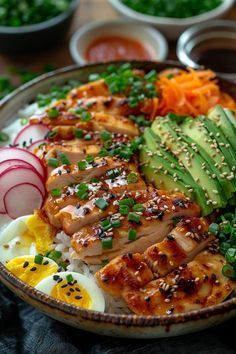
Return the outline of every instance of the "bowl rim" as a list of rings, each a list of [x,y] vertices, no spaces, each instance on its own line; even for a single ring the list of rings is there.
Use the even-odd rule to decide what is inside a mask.
[[[234,28],[236,31],[236,22],[232,20],[227,20],[221,19],[223,20],[212,20],[206,23],[203,23],[195,25],[187,29],[182,33],[177,42],[176,49],[176,53],[179,60],[184,65],[189,66],[195,69],[200,69],[202,66],[193,60],[186,51],[186,47],[191,40],[195,37],[196,38],[202,30],[211,33],[214,27],[216,32],[216,27],[223,27],[226,29]],[[228,74],[227,78],[228,77],[232,77],[232,74]],[[222,75],[226,75],[225,73],[221,73]]]
[[[118,11],[124,15],[134,19],[155,25],[173,25],[176,27],[182,27],[198,23],[203,21],[207,21],[213,18],[217,17],[226,12],[233,6],[235,0],[222,0],[221,4],[215,8],[202,14],[181,19],[180,18],[162,17],[148,15],[140,13],[132,9],[125,5],[119,0],[108,0],[113,7]]]
[[[108,20],[97,20],[86,24],[81,27],[75,31],[71,38],[69,43],[69,47],[70,53],[74,61],[79,64],[83,64],[88,63],[86,59],[82,54],[78,47],[78,43],[82,38],[87,36],[90,33],[94,33],[97,28],[102,28],[106,26],[111,26],[111,35],[112,33],[112,29],[114,25],[120,25],[124,24],[131,27],[139,25],[139,30],[147,33],[148,36],[153,38],[159,46],[160,52],[160,56],[158,60],[165,60],[167,56],[169,48],[167,40],[161,32],[147,24],[143,23],[141,24],[136,20],[124,19],[120,19]],[[121,35],[129,38],[129,33],[126,35]],[[152,59],[157,61],[157,57]]]
[[[7,286],[14,287],[16,288],[25,295],[40,304],[51,309],[59,310],[62,314],[71,315],[95,322],[101,322],[114,325],[122,325],[138,327],[151,327],[160,325],[168,328],[168,326],[204,319],[229,312],[236,309],[236,297],[229,299],[222,303],[198,310],[195,310],[184,313],[177,314],[156,316],[152,315],[147,316],[131,314],[115,314],[83,309],[63,302],[55,299],[23,282],[12,273],[0,262],[0,280]],[[112,64],[117,65],[124,63],[128,61],[115,61],[107,63],[101,63],[82,65],[73,65],[55,70],[51,72],[43,74],[18,88],[4,98],[0,102],[0,113],[6,104],[24,91],[26,91],[37,84],[49,79],[53,79],[57,76],[84,69],[96,68],[99,65],[108,66]],[[130,61],[131,65],[138,65],[143,66],[146,64],[150,64],[154,65],[163,64],[168,67],[173,66],[182,69],[186,67],[178,62],[170,60],[166,61]],[[236,84],[227,80],[221,78],[221,80],[236,87]]]
[[[21,26],[17,27],[9,26],[0,26],[0,33],[3,34],[23,34],[40,31],[54,26],[60,23],[64,20],[68,18],[76,9],[79,6],[80,0],[71,0],[71,1],[67,9],[58,15],[50,19],[38,23]]]

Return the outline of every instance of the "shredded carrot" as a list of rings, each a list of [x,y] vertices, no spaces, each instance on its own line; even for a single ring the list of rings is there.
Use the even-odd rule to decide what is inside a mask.
[[[189,68],[188,71],[180,70],[171,70],[160,73],[158,81],[156,83],[156,87],[160,94],[160,98],[153,103],[152,119],[154,113],[160,115],[164,115],[170,112],[182,115],[190,115],[195,116],[203,114],[207,114],[210,108],[220,103],[223,107],[231,109],[236,109],[236,103],[231,96],[221,91],[217,81],[215,73],[210,70],[205,70],[197,71]]]

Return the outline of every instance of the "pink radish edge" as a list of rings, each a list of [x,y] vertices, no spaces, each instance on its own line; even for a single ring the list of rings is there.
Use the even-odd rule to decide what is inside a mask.
[[[0,176],[0,188],[1,192],[0,199],[0,213],[6,213],[3,200],[5,195],[8,191],[10,189],[16,185],[18,184],[27,183],[31,183],[36,185],[41,192],[44,197],[45,195],[45,188],[42,177],[39,173],[32,168],[30,167],[23,166],[19,167],[11,167],[5,170]],[[24,204],[24,196],[22,196],[22,201]]]
[[[4,206],[9,217],[15,219],[21,216],[32,214],[34,210],[41,207],[43,202],[43,196],[41,192],[37,186],[31,183],[23,183],[14,186],[9,189],[5,195],[3,200],[4,202]],[[24,203],[22,203],[22,195],[24,195]]]
[[[7,160],[0,162],[0,175],[7,169],[14,166],[21,167],[19,166],[33,167],[31,168],[35,169],[31,164],[25,161],[18,159],[11,159]]]
[[[28,163],[33,166],[42,177],[44,181],[46,180],[47,176],[47,170],[43,163],[37,156],[26,150],[21,148],[11,147],[0,148],[0,162],[1,162],[12,159],[18,159],[23,160],[23,161]]]
[[[27,149],[27,151],[31,152],[32,154],[34,150],[34,149],[38,148],[40,145],[45,143],[46,145],[48,142],[49,141],[45,139],[42,139],[38,140],[32,143]]]
[[[45,138],[47,134],[50,130],[46,125],[38,123],[34,124],[30,124],[21,129],[20,131],[15,138],[13,142],[14,145],[18,144],[21,145],[25,142],[28,144],[29,144],[31,139],[33,139],[36,141],[43,139],[45,139]]]

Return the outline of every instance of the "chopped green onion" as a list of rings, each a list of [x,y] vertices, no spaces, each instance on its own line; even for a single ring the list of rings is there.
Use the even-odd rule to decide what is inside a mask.
[[[102,228],[106,228],[109,224],[110,226],[110,220],[108,219],[104,219],[106,220],[102,220],[100,223]]]
[[[49,131],[46,136],[46,138],[51,139],[52,139],[58,135],[58,132],[54,130],[53,131]]]
[[[208,231],[214,235],[218,235],[217,234],[219,230],[219,225],[215,223],[211,223],[209,227]]]
[[[59,116],[59,112],[56,110],[58,109],[52,108],[50,109],[49,109],[47,113],[48,113],[48,117],[52,119],[55,118],[57,118]]]
[[[112,249],[113,243],[113,238],[111,237],[106,237],[108,238],[104,238],[101,240],[102,244],[102,248],[103,250]]]
[[[135,229],[129,229],[128,234],[128,238],[131,242],[132,241],[136,240],[137,236],[137,233]]]
[[[119,201],[119,203],[120,207],[122,205],[126,205],[130,207],[133,207],[135,203],[134,200],[135,199],[130,198],[126,198]]]
[[[44,257],[41,255],[35,255],[34,259],[34,263],[41,265],[43,262]]]
[[[86,192],[80,190],[76,192],[76,196],[82,200],[87,200],[89,196],[89,194],[90,193]]]
[[[108,151],[106,149],[102,148],[99,152],[99,154],[98,152],[99,157],[106,157],[108,155]]]
[[[88,135],[87,133],[84,137],[84,140],[88,141],[92,139],[92,135],[88,133]]]
[[[136,204],[133,206],[133,210],[136,212],[143,212],[145,208],[144,207],[142,204]]]
[[[29,124],[28,123],[28,119],[26,118],[21,118],[20,123],[22,126]]]
[[[60,189],[58,188],[51,190],[51,192],[50,192],[53,197],[57,197],[61,196],[62,193]]]
[[[83,138],[84,132],[83,130],[79,128],[75,128],[74,135],[75,133],[75,137],[80,139]]]
[[[2,131],[0,131],[0,142],[7,142],[9,139],[9,135],[6,133]]]
[[[105,141],[110,140],[111,140],[111,133],[107,131],[102,131],[100,134],[101,139]]]
[[[118,219],[114,219],[116,220],[111,220],[111,226],[115,228],[119,228],[121,225],[121,221]]]
[[[93,177],[92,179],[91,177],[90,183],[99,183],[99,179],[95,177]]]
[[[61,258],[62,254],[60,251],[54,250],[52,251],[50,251],[47,255],[47,257],[55,261],[56,262]]]
[[[101,262],[101,267],[105,267],[109,262],[109,260],[107,259],[103,259]]]
[[[139,223],[141,218],[141,216],[133,212],[129,212],[128,217],[128,221],[133,221],[131,222]]]
[[[226,266],[225,264],[222,268],[222,273],[225,277],[235,279],[236,277],[236,273],[234,269],[231,265],[226,264]]]
[[[94,156],[92,155],[87,155],[86,158],[85,158],[88,163],[92,163],[94,160]]]
[[[129,184],[134,183],[136,183],[138,180],[138,174],[133,172],[131,173],[127,176],[127,180]]]
[[[81,120],[85,122],[86,122],[90,121],[92,117],[90,112],[84,111],[83,111],[81,115]]]
[[[222,242],[220,245],[220,251],[224,256],[230,247],[230,243],[226,242]]]
[[[120,205],[119,208],[119,213],[122,215],[128,215],[129,211],[129,206],[127,205]]]
[[[229,248],[226,253],[225,256],[226,261],[229,263],[235,263],[236,261],[236,248]]]
[[[109,203],[103,198],[98,198],[95,203],[95,204],[99,209],[104,210],[108,207]]]
[[[62,164],[68,165],[72,164],[71,163],[67,157],[64,153],[60,153],[59,155],[60,161],[61,159]]]
[[[59,166],[59,162],[58,159],[54,158],[49,158],[47,161],[48,166],[55,168],[57,168]]]
[[[87,165],[86,161],[79,161],[78,163],[78,167],[80,171],[84,171],[85,170]]]
[[[66,277],[66,279],[68,283],[72,283],[74,279],[72,275],[73,274],[68,274]]]

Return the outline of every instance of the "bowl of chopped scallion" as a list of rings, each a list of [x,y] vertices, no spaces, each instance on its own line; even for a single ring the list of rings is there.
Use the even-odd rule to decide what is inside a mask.
[[[120,13],[127,17],[144,22],[149,24],[154,25],[166,35],[169,39],[173,40],[177,39],[184,30],[190,26],[210,20],[222,17],[227,13],[234,4],[234,0],[173,0],[169,1],[163,0],[109,0],[112,6]]]
[[[63,39],[69,28],[71,21],[80,1],[78,0],[44,0],[40,1],[34,0],[25,0],[21,1],[17,0],[0,0],[0,51],[8,53],[23,53],[41,50],[43,48],[49,47]]]

